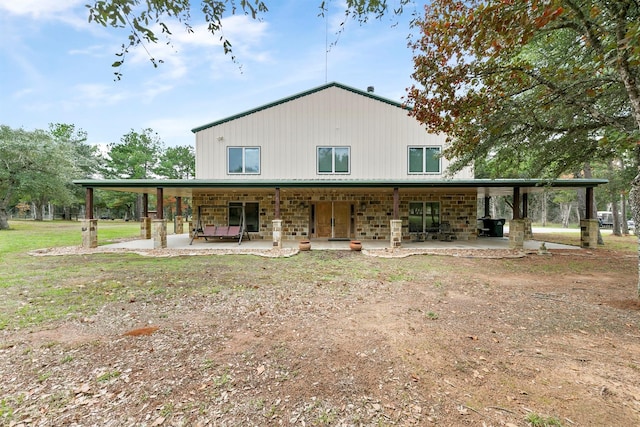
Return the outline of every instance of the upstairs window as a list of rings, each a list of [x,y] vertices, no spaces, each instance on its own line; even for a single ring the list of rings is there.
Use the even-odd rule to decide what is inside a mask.
[[[440,173],[440,147],[416,146],[410,146],[408,149],[408,161],[409,173],[413,174]]]
[[[319,174],[346,174],[350,173],[350,147],[317,147],[317,170]]]
[[[260,174],[260,147],[228,147],[228,174]]]

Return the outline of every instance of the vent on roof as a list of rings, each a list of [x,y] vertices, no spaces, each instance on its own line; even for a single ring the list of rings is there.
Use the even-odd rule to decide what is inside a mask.
[[[374,93],[374,86],[368,86],[367,88],[367,92],[370,93]]]

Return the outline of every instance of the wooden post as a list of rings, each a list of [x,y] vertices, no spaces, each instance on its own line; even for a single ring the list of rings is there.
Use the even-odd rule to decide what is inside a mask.
[[[519,219],[521,218],[520,211],[520,188],[518,187],[514,187],[513,192],[513,219]]]
[[[143,193],[142,198],[142,216],[145,218],[149,216],[148,211],[148,195],[147,193]]]
[[[164,219],[163,216],[163,188],[158,187],[156,192],[157,196],[155,197],[157,198],[156,205],[156,219]]]
[[[524,218],[528,218],[528,193],[524,193],[523,195],[522,193],[522,217]]]
[[[393,191],[393,219],[398,221],[399,217],[399,190],[396,186]]]
[[[485,196],[484,199],[484,216],[485,218],[489,218],[491,216],[490,213],[490,199],[492,199],[488,196]]]
[[[275,219],[280,219],[280,188],[276,187],[275,190],[275,208],[274,206],[275,211],[274,216],[275,214]]]
[[[178,196],[177,198],[176,196],[176,216],[182,216],[182,197]]]
[[[585,219],[592,219],[593,217],[594,205],[594,188],[592,187],[587,187],[586,190],[586,197],[585,204],[586,202],[585,215]]]
[[[93,219],[94,194],[93,188],[89,187],[87,188],[86,189],[86,198],[85,215],[85,219]]]
[[[82,232],[82,246],[86,248],[96,248],[98,245],[98,220],[93,218],[94,196],[93,188],[86,188],[86,195],[85,220],[83,221]]]

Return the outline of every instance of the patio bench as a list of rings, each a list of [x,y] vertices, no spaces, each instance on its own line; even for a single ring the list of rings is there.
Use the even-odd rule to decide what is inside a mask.
[[[203,237],[208,242],[210,238],[215,240],[232,239],[239,239],[238,244],[240,244],[244,235],[250,241],[250,237],[247,231],[240,226],[225,226],[205,225],[203,229],[195,230],[190,244],[192,244],[195,238]]]

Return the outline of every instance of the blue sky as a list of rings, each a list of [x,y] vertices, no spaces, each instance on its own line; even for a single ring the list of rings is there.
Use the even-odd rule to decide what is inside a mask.
[[[407,44],[412,7],[400,18],[389,17],[362,24],[348,20],[345,30],[338,36],[336,31],[344,16],[344,7],[339,0],[328,2],[330,8],[327,19],[318,16],[320,0],[266,0],[269,10],[260,23],[243,16],[229,17],[223,21],[224,32],[231,42],[241,68],[222,52],[218,39],[205,31],[197,13],[193,13],[195,34],[188,34],[178,26],[173,27],[173,47],[163,43],[147,46],[153,56],[165,62],[154,69],[145,51],[139,48],[128,55],[121,81],[114,81],[112,64],[128,34],[125,30],[111,29],[88,23],[87,0],[0,0],[0,124],[28,130],[47,129],[50,123],[69,123],[87,131],[89,142],[97,144],[117,143],[128,132],[150,128],[157,132],[167,146],[195,144],[192,128],[334,81],[363,90],[374,85],[376,94],[400,102],[411,84],[412,53]],[[326,55],[327,39],[330,44],[337,41]]]

